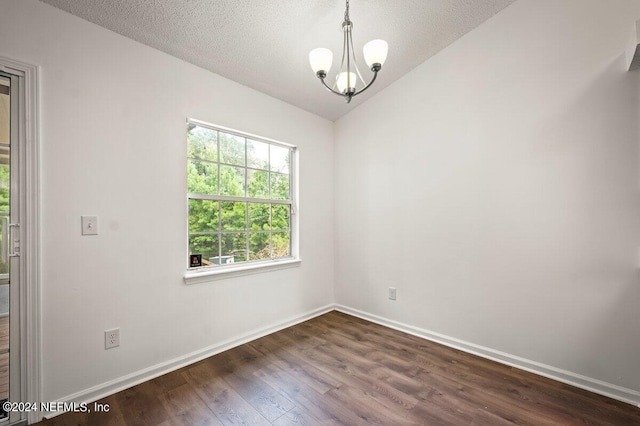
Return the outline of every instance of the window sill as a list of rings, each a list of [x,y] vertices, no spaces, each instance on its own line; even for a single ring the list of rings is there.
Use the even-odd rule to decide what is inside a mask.
[[[297,258],[290,258],[292,259],[277,260],[260,263],[239,265],[240,266],[228,266],[217,268],[204,268],[187,270],[184,275],[184,282],[188,285],[241,276],[289,268],[298,267],[301,263],[301,259]]]

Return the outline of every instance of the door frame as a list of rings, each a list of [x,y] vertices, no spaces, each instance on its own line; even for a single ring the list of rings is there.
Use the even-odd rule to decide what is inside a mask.
[[[18,196],[20,204],[19,216],[21,243],[20,279],[19,322],[21,332],[20,341],[20,401],[25,402],[42,402],[42,354],[41,316],[40,219],[40,122],[39,107],[40,71],[38,66],[0,56],[0,71],[16,75],[20,78],[18,126],[19,176],[20,183]],[[42,414],[39,410],[27,413],[26,419],[29,424],[42,420]]]

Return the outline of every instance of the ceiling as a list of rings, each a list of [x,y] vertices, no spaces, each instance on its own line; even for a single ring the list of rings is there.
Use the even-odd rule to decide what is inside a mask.
[[[170,0],[40,0],[127,37],[333,121],[345,114],[516,0],[350,0],[350,17],[353,23],[354,44],[363,76],[367,81],[371,75],[362,58],[362,46],[371,39],[382,38],[390,44],[388,58],[374,85],[350,104],[325,90],[309,66],[308,52],[317,47],[327,47],[334,52],[334,65],[326,81],[334,77],[342,52],[342,23],[345,5],[343,0]]]

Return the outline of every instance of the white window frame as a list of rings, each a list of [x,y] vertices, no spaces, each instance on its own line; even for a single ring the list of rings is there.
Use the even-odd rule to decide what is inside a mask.
[[[291,206],[290,225],[290,256],[281,258],[249,261],[225,265],[195,267],[191,268],[188,262],[189,244],[188,240],[189,230],[189,209],[188,205],[190,199],[210,199],[218,201],[226,201],[235,198],[240,201],[249,201],[253,199],[257,202],[269,202],[263,199],[248,197],[203,196],[199,194],[190,194],[185,187],[186,196],[187,216],[186,232],[187,240],[185,255],[187,269],[184,274],[184,280],[186,284],[193,284],[236,276],[252,274],[299,266],[301,262],[299,255],[299,220],[297,200],[298,190],[298,163],[297,159],[298,153],[296,146],[272,139],[195,119],[187,118],[187,126],[194,125],[216,131],[235,135],[240,137],[286,148],[291,150],[291,162],[289,169],[290,201],[285,203],[279,200],[273,204],[286,204]],[[187,183],[186,168],[185,170],[185,186]],[[184,165],[188,165],[189,160],[187,157]]]

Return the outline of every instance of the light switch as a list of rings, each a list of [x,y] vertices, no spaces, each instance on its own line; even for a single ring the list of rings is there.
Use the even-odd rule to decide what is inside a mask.
[[[98,235],[98,220],[97,216],[81,216],[82,231],[82,235]]]

